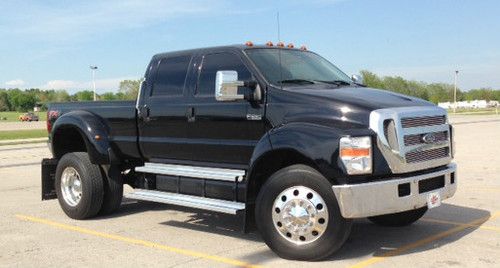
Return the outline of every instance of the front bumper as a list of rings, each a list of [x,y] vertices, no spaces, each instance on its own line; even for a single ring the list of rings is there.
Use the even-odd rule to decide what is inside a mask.
[[[332,187],[340,207],[341,213],[344,218],[360,218],[388,214],[410,210],[426,206],[428,194],[432,192],[439,192],[442,200],[452,197],[456,191],[457,185],[456,164],[450,163],[445,169],[416,176],[401,178],[392,178],[382,181],[350,185],[335,185]],[[438,183],[444,179],[444,186]],[[409,192],[405,191],[409,185]],[[428,182],[432,183],[430,189]],[[403,193],[404,196],[399,196]]]

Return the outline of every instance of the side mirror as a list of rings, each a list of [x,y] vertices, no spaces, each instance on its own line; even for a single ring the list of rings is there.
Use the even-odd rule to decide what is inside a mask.
[[[364,85],[363,77],[361,75],[357,75],[355,74],[351,76],[351,80],[356,84],[360,85]]]
[[[261,100],[260,90],[257,83],[254,81],[238,81],[238,75],[237,71],[228,70],[226,71],[217,71],[216,75],[215,88],[215,97],[217,101],[233,101],[245,99],[252,100]],[[238,94],[238,87],[244,87],[251,87],[254,91],[253,94],[248,95],[244,94]]]

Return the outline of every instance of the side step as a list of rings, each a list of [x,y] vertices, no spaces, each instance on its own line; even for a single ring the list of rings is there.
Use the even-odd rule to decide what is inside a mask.
[[[201,209],[235,215],[237,212],[245,209],[245,204],[238,202],[215,199],[195,196],[166,192],[140,189],[125,195],[125,197],[131,199],[155,202],[182,206]]]
[[[143,166],[134,168],[136,172],[167,175],[176,176],[186,177],[207,179],[228,181],[235,182],[241,182],[245,175],[245,170],[230,169],[193,166],[171,164],[153,163],[148,163]]]

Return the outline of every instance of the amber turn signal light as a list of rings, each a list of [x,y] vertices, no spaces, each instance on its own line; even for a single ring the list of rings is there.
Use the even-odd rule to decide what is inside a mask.
[[[340,152],[340,156],[343,157],[359,157],[370,156],[370,149],[366,148],[343,148]]]

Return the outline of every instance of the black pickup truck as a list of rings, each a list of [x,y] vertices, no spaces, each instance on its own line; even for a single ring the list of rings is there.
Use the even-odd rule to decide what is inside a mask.
[[[124,183],[135,189],[124,196],[130,199],[158,202],[238,215],[247,224],[255,223],[267,245],[279,255],[289,259],[316,260],[326,258],[340,248],[349,235],[353,219],[366,217],[374,223],[389,226],[401,226],[410,224],[422,217],[427,209],[439,206],[442,200],[453,196],[457,186],[456,166],[452,161],[453,155],[452,128],[448,121],[446,111],[424,100],[363,86],[360,77],[349,77],[322,57],[304,48],[270,44],[256,45],[248,44],[189,50],[155,55],[148,66],[136,102],[101,102],[55,103],[49,106],[47,125],[50,137],[49,142],[53,157],[42,161],[42,200],[57,198],[64,212],[71,218],[82,219],[110,213],[118,208],[122,200]]]

